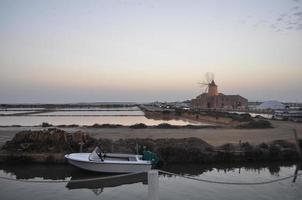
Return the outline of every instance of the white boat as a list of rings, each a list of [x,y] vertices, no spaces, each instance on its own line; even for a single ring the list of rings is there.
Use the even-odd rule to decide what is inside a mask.
[[[102,153],[100,148],[96,147],[92,153],[74,153],[65,155],[65,157],[71,165],[75,166],[82,169],[95,172],[114,173],[122,173],[141,172],[145,172],[151,169],[152,165],[152,160],[143,160],[143,155],[128,154]]]

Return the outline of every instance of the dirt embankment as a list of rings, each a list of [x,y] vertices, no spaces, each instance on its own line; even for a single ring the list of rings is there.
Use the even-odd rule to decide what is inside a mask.
[[[200,112],[184,111],[176,111],[178,110],[172,111],[157,111],[143,110],[147,118],[156,119],[163,119],[167,120],[172,119],[180,119],[195,122],[199,122],[203,123],[207,122],[213,124],[225,125],[230,126],[237,126],[243,123],[246,123],[255,120],[248,114],[240,114],[223,112],[209,111]]]
[[[96,145],[100,144],[105,152],[132,153],[142,153],[144,147],[156,153],[164,163],[205,163],[226,162],[279,161],[288,160],[292,161],[298,159],[298,155],[295,144],[285,141],[276,141],[269,143],[262,143],[258,145],[252,145],[248,142],[236,144],[227,144],[215,147],[200,139],[196,138],[188,138],[176,139],[166,138],[156,139],[140,138],[142,139],[134,138],[114,140],[101,138],[97,139],[83,132],[68,133],[62,130],[56,129],[47,129],[49,130],[25,131],[17,133],[13,139],[4,145],[0,152],[0,161],[5,162],[9,161],[34,162],[65,162],[64,154],[80,151],[81,148],[83,152],[91,152]],[[301,140],[299,145],[302,146]],[[136,149],[137,144],[139,148]]]

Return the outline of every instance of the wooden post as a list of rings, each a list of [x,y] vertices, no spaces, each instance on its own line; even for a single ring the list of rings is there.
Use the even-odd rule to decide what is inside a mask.
[[[137,141],[136,143],[136,153],[138,156],[139,152],[139,147]]]
[[[151,170],[149,171],[148,172],[148,200],[159,200],[159,186],[158,171],[156,170]]]
[[[292,182],[295,183],[298,175],[299,167],[300,169],[300,164],[296,164],[296,169],[294,173],[294,177]]]
[[[80,152],[84,151],[83,150],[83,147],[84,143],[82,142],[79,143],[80,147]]]
[[[298,154],[299,154],[300,160],[302,160],[302,156],[301,149],[299,143],[299,141],[296,129],[295,128],[293,129],[295,142]]]

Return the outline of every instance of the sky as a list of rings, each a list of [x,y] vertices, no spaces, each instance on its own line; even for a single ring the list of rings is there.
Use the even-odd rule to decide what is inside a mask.
[[[302,102],[302,0],[187,0],[110,0],[106,1],[96,0],[52,0],[48,1],[42,0],[0,0],[0,103],[59,103],[124,101],[139,102],[164,101],[180,101],[194,98],[205,90],[196,83],[204,81],[206,72],[213,72],[220,92],[226,94],[238,94],[252,101],[277,100],[287,102]]]

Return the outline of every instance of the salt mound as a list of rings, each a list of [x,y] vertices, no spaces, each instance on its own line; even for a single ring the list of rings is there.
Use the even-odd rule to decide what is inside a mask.
[[[268,101],[264,102],[257,107],[259,109],[270,109],[274,110],[285,109],[285,105],[280,102],[276,101]]]

